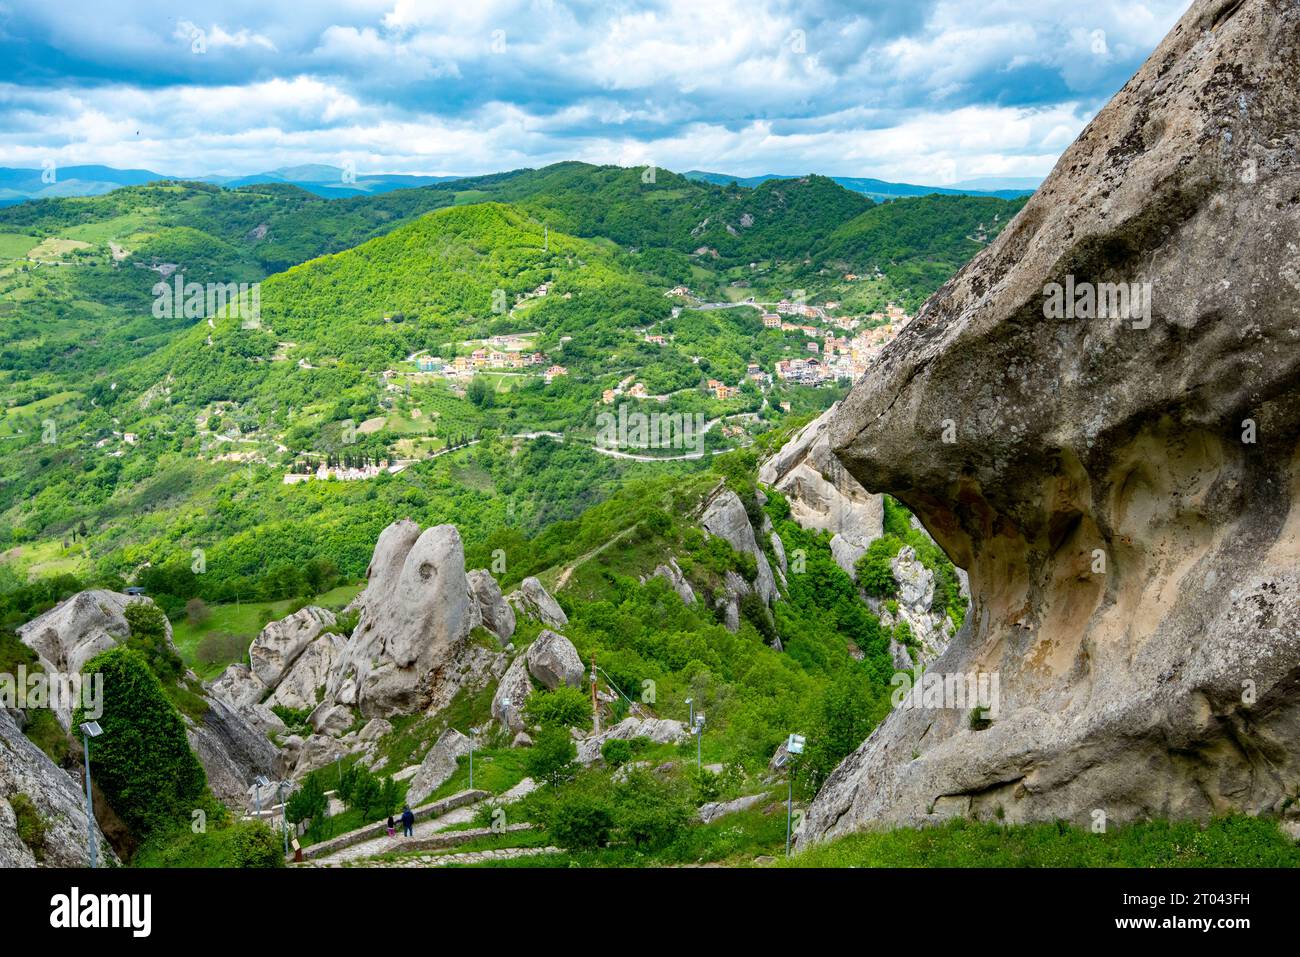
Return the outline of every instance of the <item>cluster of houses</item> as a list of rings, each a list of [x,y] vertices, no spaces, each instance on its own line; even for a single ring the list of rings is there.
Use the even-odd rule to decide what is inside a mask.
[[[342,481],[352,481],[373,479],[385,472],[396,474],[406,467],[406,462],[382,463],[370,463],[363,466],[328,466],[322,462],[315,471],[289,472],[283,478],[283,484],[295,484],[312,480],[325,481],[331,479]]]

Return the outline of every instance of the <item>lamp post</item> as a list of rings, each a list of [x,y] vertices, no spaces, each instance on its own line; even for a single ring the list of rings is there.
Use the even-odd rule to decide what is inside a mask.
[[[254,780],[255,808],[256,820],[260,821],[261,817],[260,798],[260,790],[264,787],[270,787],[270,781],[263,775],[258,775]]]
[[[469,756],[469,789],[473,791],[474,759],[474,753],[477,737],[482,728],[470,727],[471,734]]]
[[[278,793],[281,802],[283,831],[284,835],[284,853],[287,858],[289,851],[288,825],[287,816],[287,807],[284,795],[284,787],[286,782],[282,780],[278,784]]]
[[[688,726],[694,726],[694,719],[693,698],[688,698],[684,700],[688,707]]]
[[[792,765],[787,773],[788,785],[787,816],[786,857],[790,856],[792,821],[792,809],[793,761],[791,756],[798,755],[803,753],[806,740],[804,736],[796,734],[790,734],[786,743],[786,749],[787,753],[786,760],[781,763]]]
[[[502,699],[501,706],[502,722],[508,734],[510,730],[509,714],[512,704],[511,699],[507,697]]]
[[[89,855],[91,868],[97,868],[98,855],[97,851],[96,828],[93,804],[91,777],[90,750],[89,742],[91,738],[97,737],[102,734],[102,729],[96,720],[81,723],[80,728],[83,734],[85,773],[86,805],[88,828]]]
[[[342,752],[336,753],[335,758],[337,777],[337,781],[336,788],[341,786],[341,766]]]
[[[694,716],[694,729],[697,739],[697,774],[702,772],[702,732],[705,722],[705,714],[702,712]]]

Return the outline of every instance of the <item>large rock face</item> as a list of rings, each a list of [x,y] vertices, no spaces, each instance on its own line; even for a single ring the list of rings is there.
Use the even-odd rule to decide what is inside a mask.
[[[528,577],[521,582],[519,590],[511,594],[510,599],[519,607],[522,612],[552,628],[562,628],[568,624],[567,615],[536,577]]]
[[[509,641],[515,630],[516,618],[514,610],[503,595],[499,585],[493,576],[487,570],[471,570],[467,575],[472,599],[477,609],[479,619],[484,627],[495,635],[503,644]]]
[[[574,645],[565,637],[549,630],[543,630],[529,646],[525,655],[529,674],[550,691],[562,685],[580,688],[584,674],[584,667]]]
[[[972,731],[967,708],[896,710],[828,780],[806,816],[800,840],[815,840],[866,826],[933,822],[949,815],[1003,813],[1008,821],[1061,818],[1088,825],[1100,810],[1112,822],[1158,815],[1202,818],[1221,811],[1278,812],[1300,787],[1300,233],[1300,5],[1259,0],[1198,0],[1143,67],[1064,154],[1051,176],[996,241],[932,298],[830,419],[830,447],[863,486],[904,500],[969,578],[973,604],[963,629],[931,669],[937,673],[997,672],[1001,709],[987,730]],[[1075,283],[1151,283],[1150,319],[1045,319],[1044,300],[1072,276]]]
[[[829,449],[828,426],[837,409],[837,404],[801,430],[761,467],[758,480],[786,494],[792,519],[804,528],[831,531],[834,561],[850,576],[855,575],[854,566],[872,542],[883,535],[883,501],[881,495],[868,492]]]
[[[148,598],[131,596],[107,590],[98,589],[79,592],[38,617],[18,628],[17,633],[21,641],[33,649],[47,673],[76,674],[95,656],[114,647],[129,636],[130,627],[124,615],[125,608],[133,602],[153,603]],[[55,708],[56,715],[65,729],[71,722],[71,708]],[[164,619],[167,644],[172,642],[171,624]]]
[[[471,739],[449,727],[440,736],[428,753],[411,779],[406,798],[406,803],[415,808],[453,776],[458,766],[458,758],[468,754],[473,746]]]
[[[753,556],[757,567],[757,574],[754,584],[754,591],[769,605],[778,598],[778,592],[770,564],[763,550],[758,546],[756,537],[744,505],[737,494],[729,489],[723,489],[709,502],[700,520],[701,527],[726,541],[735,551]]]
[[[77,781],[56,765],[23,735],[7,710],[0,708],[0,868],[43,866],[62,867],[85,867],[89,865],[88,832],[84,792]],[[32,850],[20,839],[17,828],[17,814],[12,803],[20,793],[28,798],[46,825],[42,860],[38,862]],[[101,866],[119,864],[117,857],[97,827],[98,859]]]
[[[323,629],[335,623],[335,616],[325,609],[309,605],[281,620],[268,623],[253,642],[249,650],[250,665],[253,675],[268,688],[276,687],[301,654],[320,634]]]
[[[358,707],[363,715],[384,717],[423,710],[432,699],[440,669],[456,655],[473,627],[475,616],[464,564],[464,549],[457,529],[450,525],[434,526],[421,533],[415,523],[405,519],[386,528],[380,537],[368,572],[369,584],[357,601],[362,615],[330,679],[327,691],[331,701]]]

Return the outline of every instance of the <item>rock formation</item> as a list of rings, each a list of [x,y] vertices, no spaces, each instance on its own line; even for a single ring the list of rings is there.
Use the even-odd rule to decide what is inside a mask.
[[[529,674],[546,688],[552,690],[562,685],[580,687],[584,676],[584,667],[573,644],[565,637],[549,630],[543,630],[529,646],[525,654]]]
[[[568,625],[567,616],[556,600],[552,597],[535,577],[528,577],[521,582],[519,590],[511,594],[509,598],[521,612],[551,628],[562,628]]]
[[[85,664],[97,655],[114,647],[129,636],[130,627],[124,615],[125,608],[134,601],[153,603],[147,598],[130,596],[107,590],[98,589],[79,592],[17,629],[19,639],[35,651],[46,673],[68,675],[80,673]],[[70,725],[72,708],[58,707],[54,711],[64,729]],[[165,622],[165,632],[168,645],[172,642],[171,622]]]
[[[803,820],[802,842],[874,825],[923,824],[954,815],[1003,816],[1008,822],[1062,818],[1087,826],[1100,810],[1111,823],[1154,816],[1203,818],[1229,810],[1280,813],[1300,789],[1300,163],[1300,6],[1260,0],[1197,0],[1151,57],[1062,156],[1051,176],[995,241],[934,296],[829,419],[829,447],[862,486],[900,497],[969,577],[973,603],[965,626],[930,670],[943,674],[997,673],[1001,708],[986,730],[973,730],[968,706],[898,709],[828,779]],[[1131,309],[1102,318],[1055,319],[1061,288],[1076,291],[1074,315],[1087,314],[1089,291],[1118,306],[1119,283],[1129,285]]]
[[[603,732],[587,737],[577,743],[577,762],[584,764],[590,764],[600,759],[602,745],[609,740],[631,740],[638,737],[645,737],[657,744],[678,743],[686,739],[688,733],[686,727],[682,722],[671,719],[629,717]]]
[[[828,426],[838,407],[833,407],[799,431],[782,449],[763,464],[759,473],[759,481],[780,491],[787,497],[792,519],[804,528],[830,531],[832,555],[839,566],[851,576],[855,575],[854,566],[873,541],[883,534],[883,503],[881,494],[869,493],[845,468],[829,447]]]
[[[454,729],[448,728],[441,735],[426,755],[410,782],[406,798],[408,804],[415,808],[454,775],[458,765],[457,759],[469,753],[473,742],[467,737]]]
[[[464,549],[457,529],[449,524],[432,527],[421,533],[417,524],[404,519],[386,528],[380,535],[368,572],[368,586],[356,601],[362,614],[327,686],[327,696],[332,702],[357,707],[367,718],[422,711],[431,700],[441,667],[448,664],[469,636],[475,615],[464,564]]]
[[[498,584],[491,574],[485,570],[472,570],[467,576],[472,598],[477,610],[479,620],[484,628],[496,635],[502,644],[507,643],[515,631],[516,619],[514,609],[504,597]]]
[[[13,803],[21,794],[27,798],[45,825],[41,864],[53,867],[85,867],[89,865],[88,832],[84,793],[79,782],[57,766],[24,736],[8,710],[0,708],[0,868],[37,866],[36,854],[19,837],[17,814]],[[118,864],[117,855],[96,828],[100,866]]]

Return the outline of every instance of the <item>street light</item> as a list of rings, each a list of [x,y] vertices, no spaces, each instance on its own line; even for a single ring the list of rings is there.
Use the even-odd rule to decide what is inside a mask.
[[[507,732],[510,730],[509,717],[509,713],[512,703],[510,697],[502,698],[501,704],[502,722]]]
[[[90,751],[89,742],[91,738],[99,737],[102,733],[102,729],[96,720],[81,723],[80,728],[83,734],[85,771],[86,804],[87,808],[89,853],[91,868],[97,868],[97,842],[95,834],[95,821],[93,805],[91,777]]]
[[[283,830],[284,834],[284,853],[287,858],[289,852],[288,839],[287,805],[284,796],[284,789],[286,782],[282,780],[278,784],[278,793],[281,802]]]
[[[264,787],[270,787],[271,783],[267,777],[263,775],[259,775],[255,778],[254,785],[256,819],[260,822],[261,817],[260,802],[260,789]]]
[[[693,698],[688,698],[684,700],[688,707],[689,711],[688,720],[688,725],[692,726],[694,725],[694,721]]]
[[[790,855],[792,820],[792,801],[793,767],[787,772],[788,784],[787,818],[786,853],[787,859]],[[787,760],[781,764],[792,763],[790,756],[803,754],[806,738],[802,735],[790,734],[786,742]]]
[[[697,774],[702,771],[702,732],[705,722],[705,714],[702,712],[694,716],[694,729],[697,739]]]
[[[337,782],[336,787],[341,787],[341,766],[342,752],[336,753],[335,758],[337,777]]]

